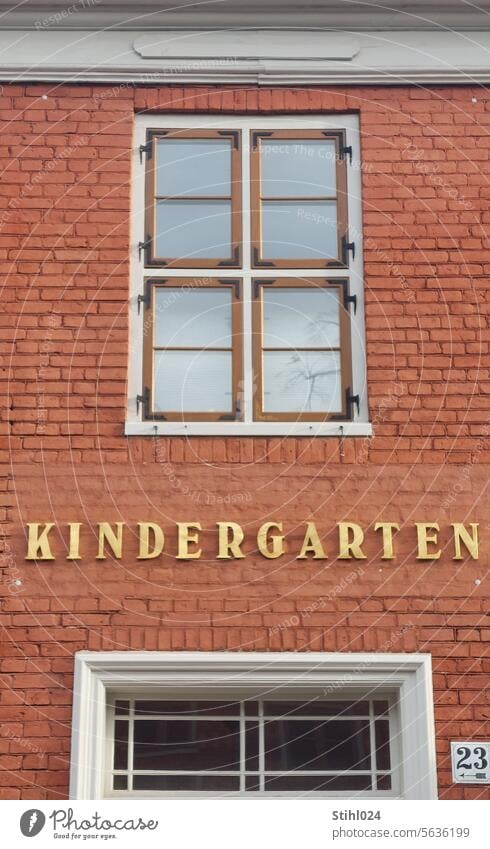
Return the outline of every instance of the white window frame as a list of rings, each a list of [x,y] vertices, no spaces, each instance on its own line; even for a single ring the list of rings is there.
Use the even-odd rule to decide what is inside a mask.
[[[431,661],[430,654],[322,653],[248,653],[244,654],[195,652],[80,652],[75,655],[75,667],[70,786],[70,799],[97,799],[117,797],[117,792],[107,792],[108,776],[111,770],[111,737],[112,719],[108,704],[114,694],[129,693],[143,697],[173,698],[223,695],[239,698],[260,692],[282,693],[297,700],[327,691],[335,698],[358,697],[360,692],[384,696],[389,693],[397,702],[395,733],[394,791],[370,792],[314,793],[332,798],[359,798],[436,799],[437,792]],[[131,798],[153,798],[220,794],[187,794],[139,792]],[[244,793],[244,798],[256,798],[258,794]],[[263,796],[285,795],[266,792]],[[237,794],[229,794],[227,798],[236,798]]]
[[[128,399],[125,435],[232,436],[372,436],[372,428],[368,418],[367,379],[365,344],[361,190],[360,137],[358,116],[350,114],[315,115],[250,116],[174,115],[136,115],[132,163],[131,256],[131,277],[129,311],[129,350]],[[352,164],[348,164],[348,207],[349,239],[356,244],[355,257],[351,257],[348,269],[308,269],[308,278],[349,279],[350,293],[357,296],[357,309],[351,311],[352,384],[354,394],[359,394],[359,412],[353,421],[337,422],[333,421],[319,422],[296,421],[258,422],[252,420],[252,402],[253,386],[252,361],[251,309],[244,309],[244,421],[230,422],[208,422],[144,421],[136,399],[142,392],[143,354],[143,317],[138,310],[138,296],[143,293],[145,275],[153,278],[214,276],[235,278],[240,275],[244,281],[243,302],[251,300],[251,278],[302,277],[305,273],[298,269],[252,269],[250,262],[250,216],[248,191],[243,191],[243,264],[240,269],[144,268],[144,253],[138,249],[145,233],[145,156],[140,156],[140,147],[146,144],[146,133],[148,128],[159,129],[171,128],[188,129],[238,129],[242,131],[242,178],[244,186],[249,184],[250,168],[250,153],[247,141],[250,131],[255,129],[314,130],[344,129],[346,136],[346,145],[353,148]]]

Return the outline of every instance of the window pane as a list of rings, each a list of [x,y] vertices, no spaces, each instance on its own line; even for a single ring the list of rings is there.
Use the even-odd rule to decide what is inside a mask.
[[[196,259],[200,258],[231,257],[231,203],[227,201],[170,201],[157,201],[156,213],[155,255],[159,257]]]
[[[262,197],[305,197],[334,196],[336,192],[336,146],[334,141],[293,140],[289,141],[282,140],[277,142],[261,141],[261,174],[262,180],[261,191]]]
[[[231,195],[231,141],[209,139],[165,139],[157,141],[157,195],[170,196],[184,194],[202,196]]]
[[[392,786],[391,775],[377,775],[377,790],[391,790]]]
[[[378,716],[387,716],[389,713],[389,701],[373,701],[374,714]]]
[[[129,700],[115,700],[115,715],[129,715]]]
[[[281,412],[289,412],[306,413],[311,412],[340,413],[342,408],[342,392],[340,362],[340,354],[336,352],[314,352],[300,351],[274,352],[263,353],[264,410],[266,413]]]
[[[119,720],[114,723],[114,770],[126,770],[128,763],[128,737],[129,725],[128,721]]]
[[[262,206],[262,258],[267,259],[293,259],[318,260],[336,258],[338,254],[337,211],[336,202],[282,201],[263,201]]]
[[[240,716],[240,707],[238,702],[234,702],[180,701],[138,700],[135,703],[135,715],[171,715],[175,716],[180,715],[184,718],[189,716],[197,718],[214,715],[227,715]]]
[[[134,722],[134,770],[188,770],[192,771],[215,770],[232,770],[239,769],[239,723],[235,721],[205,721],[139,720]]]
[[[313,289],[307,288],[268,289],[263,287],[263,297],[264,347],[295,347],[299,348],[320,347],[340,347],[339,291],[322,288]]]
[[[128,790],[128,777],[124,775],[117,775],[113,777],[113,790]]]
[[[273,721],[265,723],[265,770],[301,770],[370,770],[370,749],[369,722],[362,720],[330,721],[320,722],[301,720],[296,721]]]
[[[265,790],[272,792],[287,791],[353,791],[372,790],[372,785],[371,778],[369,775],[357,776],[352,775],[336,776],[300,776],[290,775],[288,776],[270,776],[265,778]]]
[[[135,775],[133,778],[133,790],[208,791],[239,791],[239,776],[229,776],[207,775],[208,776],[178,775],[173,776],[165,775]]]
[[[251,722],[247,722],[245,726],[245,757],[246,755],[245,767],[246,771],[259,771],[259,726],[256,720]]]
[[[154,353],[154,407],[155,411],[226,413],[231,412],[232,402],[232,352],[208,351],[159,351]]]
[[[331,701],[322,701],[313,699],[307,703],[284,702],[268,702],[264,703],[264,716],[283,716],[287,717],[298,716],[323,716],[327,717],[338,716],[347,716],[352,715],[369,717],[369,704],[367,701],[353,702]]]
[[[378,770],[388,770],[391,768],[390,757],[390,744],[389,721],[377,720],[375,724],[376,756],[376,764]]]
[[[232,309],[232,292],[228,289],[192,289],[183,287],[175,288],[162,287],[157,289],[155,296],[154,327],[154,344],[158,347],[198,347],[202,346],[221,347],[231,347]]]

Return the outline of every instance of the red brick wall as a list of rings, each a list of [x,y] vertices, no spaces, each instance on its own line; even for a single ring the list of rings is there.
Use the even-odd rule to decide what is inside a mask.
[[[488,588],[487,571],[490,526],[484,510],[487,481],[490,391],[488,302],[490,193],[490,94],[479,87],[317,89],[165,88],[5,85],[0,98],[0,241],[2,394],[1,441],[2,597],[0,727],[0,798],[43,798],[67,796],[73,651],[88,649],[430,651],[433,655],[440,793],[443,798],[488,798],[488,788],[451,786],[449,739],[490,737]],[[134,110],[162,112],[360,112],[362,138],[367,344],[370,411],[376,434],[372,440],[302,439],[126,439],[123,434],[128,337],[127,323],[130,157]],[[481,521],[483,539],[480,562],[454,562],[448,549],[438,563],[417,563],[409,530],[401,532],[396,561],[383,561],[371,536],[364,562],[267,561],[251,553],[244,561],[214,563],[211,539],[204,535],[205,558],[197,563],[135,560],[135,541],[130,539],[122,561],[32,564],[25,562],[24,526],[27,521],[200,521],[209,529],[218,518],[240,521],[252,531],[263,521],[282,519],[295,538],[304,519],[313,517],[328,530],[336,520],[415,522]]]

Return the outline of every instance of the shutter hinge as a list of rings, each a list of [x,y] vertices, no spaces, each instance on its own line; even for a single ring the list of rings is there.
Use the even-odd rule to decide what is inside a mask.
[[[359,415],[360,409],[360,398],[359,394],[353,395],[349,386],[346,391],[347,417],[348,419],[353,420],[353,412],[352,407],[355,406],[357,411],[357,415]]]
[[[219,417],[219,421],[240,421],[242,415],[241,404],[240,399],[237,399],[235,410],[234,414],[225,414]]]
[[[349,295],[351,294],[344,296],[344,303],[347,304],[352,304],[354,309],[354,316],[357,312],[357,295]]]
[[[342,256],[344,265],[348,265],[348,254],[350,251],[352,255],[352,259],[355,259],[355,252],[356,254],[355,245],[355,241],[349,242],[347,237],[345,235],[342,240]]]
[[[236,267],[240,265],[240,250],[238,246],[234,246],[232,254],[232,257],[228,259],[219,261],[217,264],[221,267]]]
[[[145,144],[143,144],[139,146],[139,151],[140,163],[142,163],[144,154],[147,154],[149,158],[151,158],[152,152],[152,139],[151,139]]]
[[[139,414],[140,406],[141,404],[143,407],[143,415],[144,419],[150,419],[150,391],[148,387],[144,387],[142,395],[136,395],[136,408],[137,414]]]
[[[146,240],[144,241],[140,241],[138,244],[138,257],[141,262],[141,256],[143,251],[147,251],[151,244],[151,237],[147,236]]]
[[[261,259],[258,247],[254,245],[253,250],[253,267],[274,267],[274,262],[268,261]]]
[[[353,154],[353,150],[351,145],[347,146],[343,144],[340,148],[340,155],[343,160],[347,155],[349,158],[349,164],[352,164]]]

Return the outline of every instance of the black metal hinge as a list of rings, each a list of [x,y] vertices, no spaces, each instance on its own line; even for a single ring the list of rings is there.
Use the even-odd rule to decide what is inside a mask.
[[[239,131],[231,130],[219,130],[218,135],[229,138],[232,138],[234,148],[237,149],[239,148],[239,135],[240,137]]]
[[[347,237],[345,235],[342,240],[342,256],[343,262],[346,266],[348,263],[348,255],[350,251],[352,255],[352,259],[355,259],[355,242],[349,242]]]
[[[252,133],[252,148],[254,151],[257,147],[259,139],[266,138],[270,137],[274,135],[274,131],[259,131]]]
[[[353,395],[349,386],[346,391],[347,419],[353,419],[353,413],[352,409],[354,405],[357,411],[357,415],[359,415],[360,409],[360,398],[359,394]]]
[[[255,299],[259,296],[260,287],[264,285],[270,285],[274,283],[274,279],[254,279],[253,284],[253,298]]]
[[[354,315],[356,314],[357,310],[357,295],[351,295],[349,294],[344,296],[344,302],[347,306],[347,304],[352,304],[354,309]]]
[[[219,417],[219,421],[240,421],[242,416],[241,403],[239,398],[236,403],[235,412],[234,414],[226,414]]]
[[[253,267],[274,267],[274,262],[264,260],[260,258],[259,250],[257,246],[253,246]]]
[[[347,146],[345,145],[341,145],[340,150],[340,156],[343,160],[347,155],[349,158],[349,164],[352,164],[353,154],[353,149],[351,145]]]
[[[233,286],[234,290],[234,295],[236,299],[240,298],[241,281],[237,279],[218,278],[218,282],[223,285],[228,286]]]
[[[229,259],[219,261],[218,264],[219,267],[236,267],[240,265],[240,250],[238,246],[235,246],[233,250],[232,257]]]
[[[147,236],[145,241],[140,241],[138,244],[138,257],[141,262],[141,258],[142,252],[147,251],[151,244],[151,237]]]
[[[148,155],[148,158],[151,158],[152,154],[152,138],[147,143],[139,146],[139,151],[140,163],[142,163],[144,154]]]
[[[137,414],[139,414],[140,406],[141,404],[143,407],[143,415],[144,419],[150,419],[150,391],[148,387],[144,387],[142,395],[136,395],[136,408]]]

